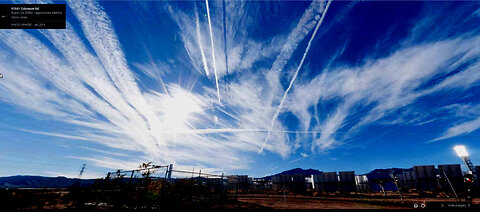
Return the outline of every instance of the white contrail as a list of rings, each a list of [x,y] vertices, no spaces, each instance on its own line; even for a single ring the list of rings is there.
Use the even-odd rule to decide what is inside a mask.
[[[205,71],[207,76],[209,75],[209,71],[208,69],[207,62],[204,51],[202,42],[200,30],[200,26],[198,12],[195,7],[196,28],[196,30],[197,42],[201,52],[202,61],[204,66]]]
[[[232,133],[239,133],[260,132],[282,133],[288,134],[335,134],[344,133],[342,132],[333,132],[311,131],[291,131],[279,130],[257,129],[246,129],[224,128],[220,128],[218,129],[197,129],[185,130],[167,131],[163,131],[159,133],[162,134],[211,134]]]
[[[309,41],[306,49],[303,55],[299,65],[297,68],[295,73],[288,87],[285,92],[277,109],[272,119],[270,127],[265,140],[260,150],[259,149],[259,153],[263,152],[263,150],[270,137],[271,133],[269,132],[273,129],[275,121],[278,117],[279,114],[283,107],[284,102],[286,99],[287,95],[293,84],[298,75],[299,71],[301,68],[311,46],[311,44],[319,28],[322,23],[330,5],[332,0],[329,0],[323,13],[320,20],[319,20],[311,37]]]
[[[296,26],[290,33],[286,39],[282,47],[280,52],[273,63],[270,70],[272,70],[280,72],[287,63],[292,56],[292,55],[297,48],[301,41],[302,41],[307,37],[308,33],[315,28],[315,24],[309,24],[311,19],[317,14],[323,13],[324,2],[312,1],[312,2],[299,20]]]
[[[209,7],[208,0],[205,0],[206,3],[207,15],[209,27],[210,36],[211,42],[212,54],[213,66],[215,78],[216,83],[217,95],[219,104],[221,104],[219,89],[217,72],[216,68],[216,64],[214,50],[214,45],[212,29],[211,22]]]

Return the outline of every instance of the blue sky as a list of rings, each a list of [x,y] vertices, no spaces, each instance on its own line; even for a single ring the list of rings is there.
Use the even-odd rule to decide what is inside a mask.
[[[0,177],[20,174],[76,177],[83,163],[88,165],[83,177],[103,177],[107,171],[135,168],[143,162],[151,161],[157,164],[174,164],[179,169],[190,170],[194,167],[205,173],[247,174],[258,177],[297,167],[333,171],[353,170],[362,173],[381,168],[460,163],[452,149],[457,144],[466,144],[474,163],[480,162],[478,138],[480,133],[480,4],[476,2],[407,1],[403,2],[375,1],[208,1],[172,1],[87,1],[67,1],[67,30],[0,30],[0,71],[4,76],[0,83]]]

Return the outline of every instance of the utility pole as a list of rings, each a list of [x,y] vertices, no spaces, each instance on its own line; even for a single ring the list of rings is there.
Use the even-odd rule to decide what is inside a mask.
[[[165,179],[170,179],[171,177],[171,175],[173,171],[173,164],[169,164],[168,166],[167,164],[167,167],[165,175]]]
[[[165,173],[165,179],[167,179],[169,171],[169,167],[170,168],[168,165]]]
[[[383,186],[383,182],[384,181],[380,180],[379,179],[378,184],[382,190],[383,196],[387,196],[385,190]]]
[[[405,203],[401,192],[399,187],[398,186],[398,180],[394,173],[393,174],[393,169],[391,173],[390,174],[390,175],[393,180],[399,194],[400,198],[403,204],[404,203]]]
[[[449,178],[444,170],[443,169],[443,173],[452,190],[453,191],[455,196],[457,200],[457,201],[461,201],[460,200],[454,188],[449,179]]]
[[[129,182],[132,183],[132,181],[135,170],[133,170],[132,169],[131,174]]]
[[[79,179],[80,179],[85,169],[86,165],[87,164],[83,164],[83,165],[79,174]]]
[[[224,190],[224,174],[222,171],[221,180],[221,189],[223,193]]]

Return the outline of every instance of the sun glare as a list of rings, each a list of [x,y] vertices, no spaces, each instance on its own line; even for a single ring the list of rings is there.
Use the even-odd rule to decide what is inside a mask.
[[[179,89],[172,93],[164,103],[164,109],[163,107],[164,115],[164,120],[166,127],[170,129],[175,132],[187,129],[187,123],[192,117],[193,113],[201,111],[202,109],[199,103],[195,97],[185,91]]]

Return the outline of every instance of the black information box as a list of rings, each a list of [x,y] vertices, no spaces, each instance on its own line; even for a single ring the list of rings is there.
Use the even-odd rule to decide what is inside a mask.
[[[66,4],[0,4],[0,29],[66,29]]]

